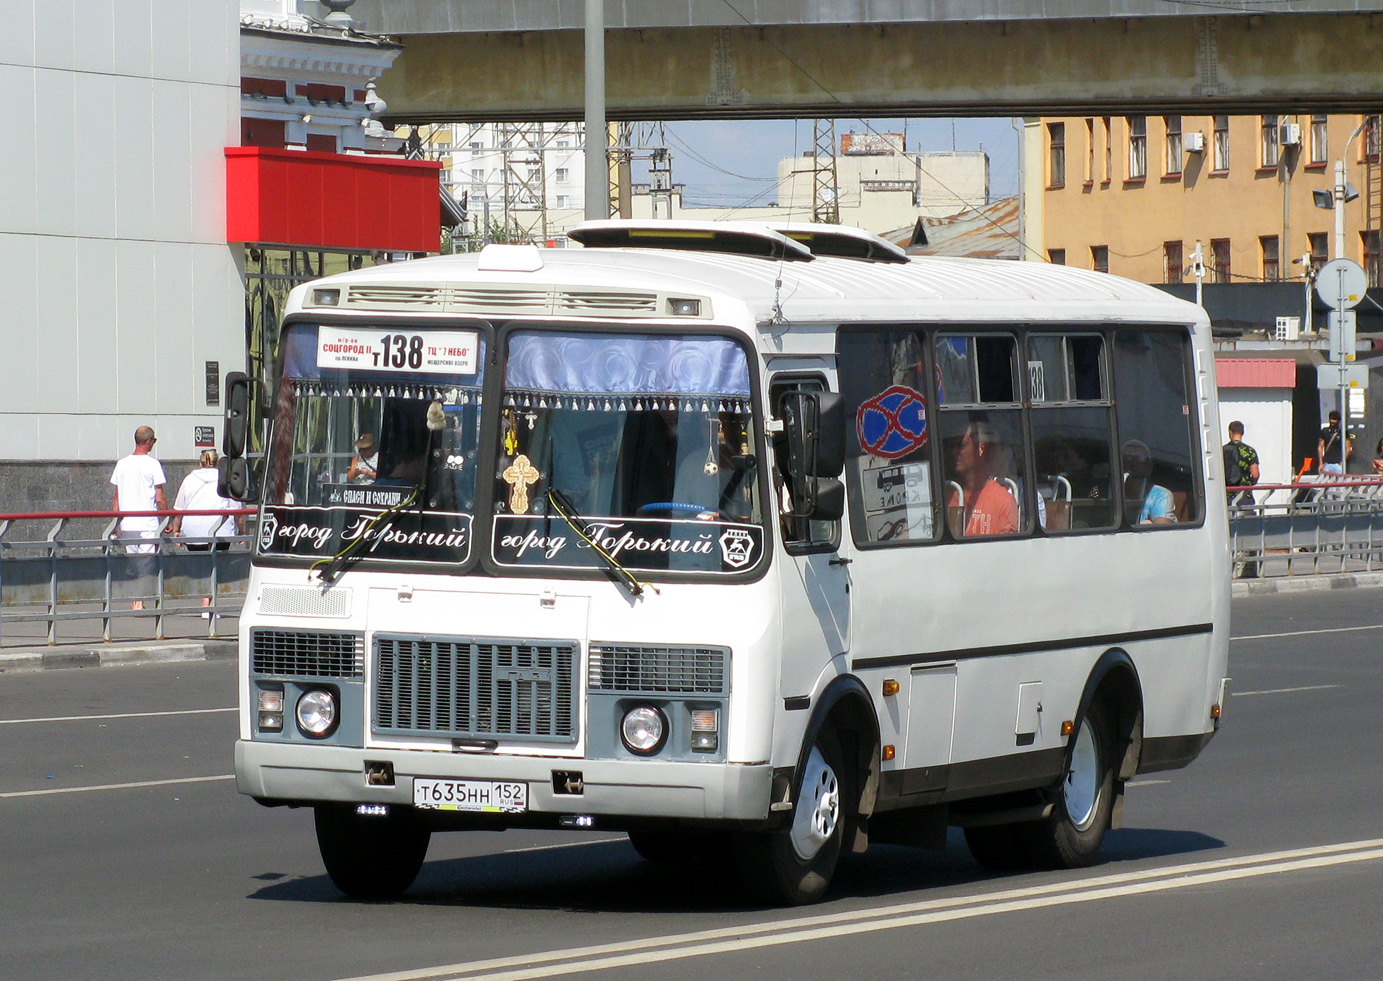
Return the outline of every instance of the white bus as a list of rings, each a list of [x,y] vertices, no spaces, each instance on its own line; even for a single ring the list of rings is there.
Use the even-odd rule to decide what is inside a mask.
[[[941,848],[954,825],[986,868],[1071,867],[1092,862],[1135,774],[1187,765],[1214,734],[1225,697],[1230,574],[1209,323],[1200,308],[1112,275],[1032,263],[909,257],[882,239],[847,227],[591,222],[572,233],[580,250],[507,246],[356,271],[299,286],[288,300],[273,390],[257,394],[274,413],[262,470],[252,475],[243,454],[249,381],[231,377],[223,488],[261,502],[260,530],[240,630],[238,789],[267,805],[312,806],[325,869],[346,894],[395,895],[413,883],[434,831],[515,828],[621,830],[650,861],[731,855],[747,890],[766,903],[810,903],[825,891],[842,850],[862,852],[871,840]]]

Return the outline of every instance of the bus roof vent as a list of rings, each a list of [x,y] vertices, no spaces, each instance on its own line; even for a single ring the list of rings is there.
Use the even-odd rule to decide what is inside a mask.
[[[909,257],[905,250],[875,234],[852,226],[818,223],[783,223],[770,226],[787,237],[808,247],[815,256],[830,256],[888,263],[908,263]]]
[[[372,309],[444,309],[446,304],[446,291],[444,287],[424,285],[361,285],[348,287],[344,305]]]
[[[499,285],[457,285],[452,288],[448,311],[454,313],[490,314],[497,312],[521,314],[548,314],[550,305],[550,292],[546,289],[523,289]]]
[[[532,245],[518,245],[492,244],[484,247],[478,255],[477,269],[481,271],[535,272],[543,268],[544,263],[539,249]]]
[[[615,313],[636,313],[656,315],[658,311],[658,293],[566,289],[556,292],[554,313],[586,314],[606,312]]]
[[[568,233],[568,237],[588,248],[620,248],[665,249],[756,256],[777,260],[810,260],[814,256],[809,248],[764,225],[751,223],[655,220],[600,220],[583,222]]]

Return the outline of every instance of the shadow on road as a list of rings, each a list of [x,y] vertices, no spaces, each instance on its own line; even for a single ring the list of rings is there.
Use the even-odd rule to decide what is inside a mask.
[[[756,908],[745,901],[729,863],[700,862],[677,865],[649,863],[640,858],[627,841],[617,839],[570,846],[426,862],[414,886],[395,903],[442,906],[556,910],[597,913],[729,912]],[[884,845],[874,846],[863,856],[842,856],[828,899],[877,898],[981,882],[1008,880],[1016,886],[1027,883],[1028,873],[997,877],[983,871],[971,857],[958,830],[952,829],[945,852]],[[1133,828],[1109,833],[1097,866],[1182,855],[1224,847],[1224,841],[1196,832]],[[348,902],[325,875],[274,881],[267,873],[254,877],[268,883],[249,894],[252,899],[301,903]]]

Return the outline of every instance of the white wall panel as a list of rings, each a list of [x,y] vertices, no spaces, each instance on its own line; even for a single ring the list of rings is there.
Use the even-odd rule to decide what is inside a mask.
[[[191,238],[191,169],[189,147],[189,85],[156,80],[151,83],[151,111],[154,124],[150,133],[153,183],[153,238],[162,241],[188,242]]]
[[[74,123],[75,107],[75,72],[40,69],[35,73],[35,114],[40,123],[34,192],[39,229],[46,235],[72,236],[77,233],[74,185],[77,179],[76,159],[83,146],[77,139]]]
[[[117,342],[117,256],[120,248],[115,241],[104,239],[78,239],[77,244],[77,306],[79,322],[78,353],[75,366],[79,381],[77,396],[77,411],[97,415],[115,412],[120,351]],[[97,458],[102,458],[112,448],[104,446]]]
[[[36,236],[36,273],[34,287],[42,308],[36,328],[36,373],[40,375],[35,401],[28,407],[36,411],[71,414],[76,411],[79,374],[76,368],[78,353],[78,300],[73,285],[77,280],[77,239],[64,236]],[[62,447],[43,447],[62,453]]]
[[[44,369],[37,360],[36,325],[39,321],[38,298],[36,286],[36,250],[34,236],[0,234],[0,269],[4,269],[5,301],[0,310],[0,335],[4,340],[5,355],[0,358],[0,411],[11,413],[32,411],[38,387],[37,377]]]
[[[151,81],[134,78],[116,78],[112,80],[115,93],[116,171],[117,234],[120,238],[146,240],[154,238],[153,158],[151,129],[153,125]]]
[[[77,235],[113,238],[117,232],[116,209],[116,134],[114,116],[115,93],[109,77],[105,75],[74,73],[74,127],[78,144],[81,150],[80,165],[74,184]]]
[[[193,275],[192,250],[187,244],[160,243],[155,246],[154,293],[156,298],[155,315],[151,325],[157,338],[155,356],[155,394],[159,410],[165,412],[191,412],[195,407],[194,396],[201,383],[193,363],[194,340],[193,309]]]
[[[190,131],[189,144],[191,157],[189,171],[191,187],[190,236],[193,241],[222,244],[226,238],[225,147],[239,145],[239,89],[199,85],[188,87],[190,99]]]
[[[75,458],[85,460],[115,460],[132,450],[133,427],[127,432],[121,427],[119,418],[113,415],[101,414],[83,414],[70,420],[75,433]]]
[[[34,62],[34,8],[37,0],[8,0],[5,6],[4,30],[0,32],[0,63],[8,65],[23,66],[32,66]]]
[[[5,416],[3,430],[0,434],[0,460],[25,460],[38,458],[39,454],[38,416],[31,414],[13,416]]]
[[[244,371],[246,364],[244,325],[244,289],[236,260],[236,254],[228,244],[195,246],[192,250],[194,292],[191,319],[195,335],[195,356],[199,370],[204,370],[204,361],[219,362],[221,379],[229,371]],[[199,384],[194,401],[195,411],[207,412],[219,417],[221,409],[205,407],[204,390]]]
[[[152,0],[151,7],[155,36],[152,52],[151,75],[156,78],[184,80],[189,78],[192,53],[189,48],[188,20],[191,3],[187,0]]]
[[[34,190],[36,164],[35,70],[31,68],[0,65],[0,91],[5,94],[6,106],[5,113],[6,123],[0,162],[0,232],[34,233],[38,230]]]
[[[71,70],[76,67],[74,60],[74,12],[75,0],[42,0],[33,7],[36,65],[53,69]]]
[[[114,25],[117,14],[117,6],[121,9],[139,7],[138,3],[131,3],[127,0],[78,0],[77,13],[72,23],[73,35],[73,56],[74,66],[78,71],[111,75],[115,70],[115,52]]]
[[[149,0],[119,0],[113,23],[115,72],[133,77],[148,77],[151,71],[153,46],[155,34]]]
[[[234,86],[238,92],[240,81],[239,4],[225,0],[189,0],[188,45],[192,55],[189,78],[196,81],[223,86]]]
[[[158,337],[154,328],[156,312],[155,283],[155,245],[149,242],[123,241],[118,243],[116,262],[117,278],[117,401],[109,410],[125,414],[153,414],[157,411],[155,370]]]

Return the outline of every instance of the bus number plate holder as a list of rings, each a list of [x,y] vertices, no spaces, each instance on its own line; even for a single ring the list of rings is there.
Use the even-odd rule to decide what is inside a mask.
[[[514,781],[488,781],[415,778],[413,782],[413,800],[415,807],[441,810],[492,813],[521,813],[527,810],[527,783]]]

